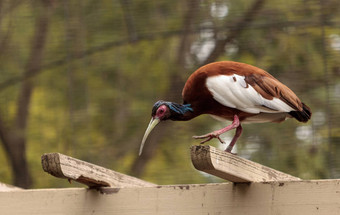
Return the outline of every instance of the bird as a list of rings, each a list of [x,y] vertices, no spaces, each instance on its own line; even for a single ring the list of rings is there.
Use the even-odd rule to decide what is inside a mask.
[[[204,135],[196,136],[192,137],[196,139],[201,139],[202,144],[216,137],[221,143],[225,143],[220,137],[220,135],[233,129],[236,130],[235,134],[225,151],[231,152],[237,140],[241,135],[243,129],[241,124],[253,123],[282,122],[289,118],[294,118],[300,122],[306,123],[311,117],[312,113],[310,108],[299,99],[293,91],[270,74],[262,69],[248,64],[231,61],[218,61],[202,66],[189,76],[182,91],[183,104],[179,104],[174,102],[159,100],[153,106],[151,114],[152,117],[143,137],[140,147],[139,155],[141,155],[145,143],[148,136],[155,126],[162,121],[168,120],[179,121],[187,121],[204,114],[207,114],[220,121],[233,121],[230,125]]]

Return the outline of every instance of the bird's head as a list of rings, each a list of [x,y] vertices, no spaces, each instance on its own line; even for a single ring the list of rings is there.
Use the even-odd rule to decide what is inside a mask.
[[[148,136],[156,125],[160,123],[162,121],[169,120],[167,119],[177,120],[187,112],[192,112],[193,110],[190,106],[190,104],[188,104],[182,105],[171,102],[164,101],[160,100],[155,103],[152,109],[152,113],[151,115],[152,117],[143,137],[140,148],[139,155],[141,155],[143,148],[145,142]]]

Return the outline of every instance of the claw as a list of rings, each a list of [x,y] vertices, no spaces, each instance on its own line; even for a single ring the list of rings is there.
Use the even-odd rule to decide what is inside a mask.
[[[218,135],[217,138],[220,142],[220,143],[225,144],[225,143]]]

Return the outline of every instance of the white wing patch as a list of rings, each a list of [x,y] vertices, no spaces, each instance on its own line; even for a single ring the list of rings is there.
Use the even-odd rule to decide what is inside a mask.
[[[268,113],[289,112],[294,110],[294,109],[278,98],[274,98],[271,100],[266,99],[259,94],[253,87],[245,82],[245,78],[246,77],[234,74],[229,76],[227,75],[220,75],[208,77],[206,81],[206,86],[213,96],[214,99],[223,105],[228,107],[235,108],[248,113]]]

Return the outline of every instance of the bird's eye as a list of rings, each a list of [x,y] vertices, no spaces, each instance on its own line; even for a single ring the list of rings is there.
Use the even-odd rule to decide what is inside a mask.
[[[165,106],[165,105],[162,106],[157,109],[156,115],[161,118],[162,118],[166,115],[167,109]]]

